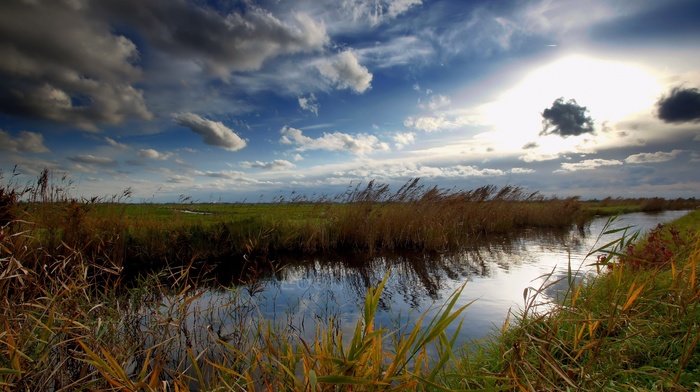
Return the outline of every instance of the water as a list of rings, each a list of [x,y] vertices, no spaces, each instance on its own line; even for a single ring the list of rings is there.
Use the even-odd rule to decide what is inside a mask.
[[[498,237],[480,241],[471,248],[456,253],[427,255],[409,254],[369,258],[358,255],[334,259],[293,260],[272,276],[265,277],[247,289],[257,313],[291,329],[301,337],[312,340],[318,324],[342,330],[347,340],[361,315],[361,309],[368,287],[375,286],[390,272],[376,317],[376,323],[390,329],[410,328],[423,312],[434,314],[450,295],[466,281],[466,286],[457,302],[459,306],[471,303],[464,316],[459,342],[469,342],[482,339],[501,327],[510,310],[522,309],[527,298],[542,285],[564,278],[559,284],[554,284],[537,296],[537,302],[547,305],[566,289],[566,278],[569,267],[583,275],[596,271],[588,265],[596,261],[595,254],[586,259],[586,255],[596,247],[620,237],[621,232],[598,239],[608,218],[594,219],[582,232],[574,228],[570,231],[528,230],[509,237]],[[232,294],[228,291],[211,290],[194,301],[193,306],[217,313],[208,317],[210,327],[224,334],[235,321],[222,308]],[[614,223],[613,228],[634,226],[634,230],[647,231],[661,223],[675,219],[687,213],[682,211],[670,211],[656,214],[635,213],[620,217]],[[524,290],[533,288],[524,297]],[[328,324],[332,316],[334,325]]]
[[[457,288],[467,283],[456,303],[458,307],[468,304],[457,342],[458,346],[486,338],[500,329],[509,313],[523,308],[526,300],[534,298],[538,309],[547,309],[568,286],[565,278],[570,267],[582,277],[596,271],[588,265],[596,261],[596,254],[586,259],[591,250],[620,237],[621,233],[599,238],[608,218],[594,219],[584,231],[529,230],[506,236],[485,239],[457,253],[423,255],[411,253],[369,258],[362,254],[330,259],[285,260],[287,266],[273,274],[258,277],[257,283],[237,289],[195,287],[174,295],[171,291],[148,290],[132,297],[123,310],[124,336],[133,340],[134,352],[126,372],[137,372],[146,364],[148,348],[158,347],[167,352],[168,368],[191,370],[191,354],[215,363],[231,355],[229,348],[246,347],[265,323],[260,318],[268,320],[289,339],[314,341],[318,326],[343,334],[343,342],[349,342],[362,313],[361,309],[368,287],[375,286],[390,272],[375,319],[375,325],[400,333],[410,332],[422,313],[428,313],[427,321]],[[613,228],[634,226],[634,230],[647,231],[659,224],[678,218],[687,212],[670,211],[658,214],[628,214],[615,221]],[[448,328],[448,333],[455,332],[457,322]],[[203,370],[208,378],[212,369],[208,367]],[[547,290],[538,290],[542,285],[548,285]]]

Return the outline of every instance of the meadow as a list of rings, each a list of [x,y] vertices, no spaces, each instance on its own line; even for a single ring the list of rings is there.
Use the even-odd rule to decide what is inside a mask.
[[[344,341],[336,322],[319,323],[315,340],[303,340],[291,329],[262,318],[242,288],[231,285],[229,311],[240,321],[234,330],[224,330],[211,321],[194,337],[184,325],[198,318],[197,300],[208,292],[202,285],[208,268],[223,263],[237,263],[255,268],[279,252],[378,252],[395,249],[422,251],[457,249],[475,238],[525,227],[563,227],[582,224],[600,208],[617,209],[624,203],[581,202],[578,198],[549,198],[517,188],[487,186],[471,191],[436,189],[411,180],[395,192],[386,185],[371,183],[350,188],[343,195],[308,200],[302,197],[265,204],[126,204],[129,193],[107,200],[75,200],[41,176],[36,185],[22,188],[9,184],[0,188],[0,388],[7,390],[526,390],[625,390],[631,387],[662,390],[690,390],[700,385],[697,270],[700,253],[698,212],[648,235],[643,242],[621,230],[619,240],[601,246],[591,257],[601,270],[597,278],[581,281],[569,276],[567,297],[561,304],[541,310],[535,305],[539,290],[524,293],[528,306],[513,314],[493,338],[474,347],[455,347],[456,334],[447,334],[447,326],[468,314],[468,306],[456,307],[461,290],[454,291],[435,317],[417,319],[414,328],[395,330],[373,323],[384,282],[368,290],[360,318],[349,341]],[[694,200],[666,201],[643,201],[690,208]],[[186,353],[173,358],[172,352]]]

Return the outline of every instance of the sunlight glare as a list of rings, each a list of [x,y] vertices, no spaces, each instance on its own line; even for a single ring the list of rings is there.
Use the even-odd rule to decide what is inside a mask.
[[[611,124],[639,112],[652,110],[655,102],[662,93],[663,88],[656,78],[640,67],[620,62],[603,60],[577,55],[561,59],[535,70],[520,83],[500,96],[495,102],[485,105],[481,109],[485,123],[494,125],[490,139],[499,143],[501,151],[506,150],[512,151],[521,149],[524,144],[537,141],[549,153],[571,151],[581,139],[576,137],[565,138],[555,137],[544,138],[538,135],[542,129],[542,120],[541,113],[557,99],[563,97],[565,101],[573,98],[580,105],[588,108],[588,114],[594,119],[596,130],[600,130],[603,123]]]

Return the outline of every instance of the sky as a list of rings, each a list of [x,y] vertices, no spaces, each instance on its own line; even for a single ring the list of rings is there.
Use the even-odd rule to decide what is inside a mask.
[[[48,168],[53,182],[69,188],[72,197],[113,197],[129,190],[133,202],[195,201],[200,202],[266,201],[297,196],[333,195],[372,180],[398,187],[414,177],[424,184],[449,189],[473,189],[484,185],[517,186],[553,197],[700,197],[700,24],[700,2],[677,0],[504,1],[454,0],[231,0],[2,0],[0,10],[0,183],[26,184]]]

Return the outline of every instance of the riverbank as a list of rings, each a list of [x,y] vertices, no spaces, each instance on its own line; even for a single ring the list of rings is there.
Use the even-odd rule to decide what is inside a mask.
[[[695,390],[700,386],[700,309],[697,304],[700,297],[700,211],[695,211],[671,223],[653,230],[637,244],[631,244],[631,237],[624,237],[602,250],[605,254],[597,259],[602,273],[581,283],[570,279],[566,300],[554,307],[540,312],[534,305],[537,293],[525,293],[531,306],[512,316],[510,324],[505,325],[502,332],[478,351],[469,353],[460,361],[456,372],[465,376],[448,384],[459,389],[498,388],[528,390]]]

